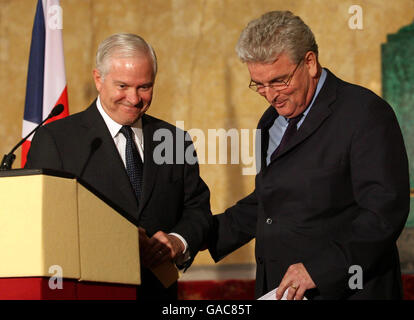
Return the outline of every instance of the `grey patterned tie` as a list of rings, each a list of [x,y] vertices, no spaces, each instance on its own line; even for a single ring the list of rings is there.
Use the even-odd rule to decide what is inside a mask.
[[[132,186],[136,196],[138,202],[141,195],[142,190],[143,174],[143,163],[132,136],[133,132],[130,126],[122,126],[120,132],[125,136],[126,140],[126,148],[125,152],[126,166],[127,173]]]

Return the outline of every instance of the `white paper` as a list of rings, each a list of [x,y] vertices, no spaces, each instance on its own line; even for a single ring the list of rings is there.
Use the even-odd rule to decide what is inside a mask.
[[[278,288],[275,288],[261,297],[256,300],[276,300],[276,293]],[[286,289],[281,299],[279,300],[287,300],[288,291],[290,290]],[[303,300],[307,300],[307,299],[304,295]]]

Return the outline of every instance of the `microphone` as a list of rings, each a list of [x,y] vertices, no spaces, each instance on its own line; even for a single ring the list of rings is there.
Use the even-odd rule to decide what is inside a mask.
[[[42,123],[53,117],[54,117],[62,113],[64,109],[64,105],[63,104],[59,104],[55,106],[52,110],[49,115]]]
[[[89,155],[78,177],[81,178],[82,178],[86,168],[87,168],[87,164],[88,165],[91,158],[97,150],[98,150],[102,143],[102,139],[97,137],[93,139],[90,144],[90,150]]]
[[[5,155],[4,156],[1,163],[0,170],[10,170],[14,161],[16,157],[13,152],[24,143],[27,139],[29,137],[42,126],[45,122],[51,118],[56,116],[62,113],[64,109],[64,105],[63,104],[59,104],[54,107],[50,113],[47,118],[46,118],[38,125],[25,137],[7,154]]]

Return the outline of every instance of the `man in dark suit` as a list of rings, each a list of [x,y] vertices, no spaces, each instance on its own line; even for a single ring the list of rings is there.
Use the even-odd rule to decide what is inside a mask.
[[[138,298],[149,299],[177,299],[177,282],[166,290],[149,269],[171,260],[181,267],[188,267],[201,247],[205,242],[210,223],[209,189],[200,177],[197,163],[185,161],[184,152],[193,151],[193,145],[184,132],[170,124],[145,114],[151,103],[155,78],[157,70],[157,61],[153,49],[140,36],[129,34],[116,34],[102,41],[97,51],[96,68],[93,72],[94,79],[99,96],[86,110],[40,128],[33,139],[27,160],[26,168],[47,168],[65,171],[76,175],[112,203],[131,221],[139,227],[140,234],[141,278],[142,283],[138,290]],[[163,142],[155,140],[155,135],[171,137]]]
[[[209,249],[213,258],[217,261],[254,238],[256,239],[256,297],[260,296],[277,287],[276,300],[286,294],[287,299],[361,299],[399,299],[402,294],[400,267],[396,241],[404,226],[409,210],[409,190],[407,157],[401,132],[392,108],[382,99],[369,90],[340,80],[328,70],[321,67],[318,61],[318,49],[313,33],[301,19],[290,12],[274,11],[250,22],[241,34],[237,47],[238,55],[247,65],[251,78],[249,87],[263,96],[271,105],[264,113],[257,126],[261,131],[261,169],[256,176],[254,192],[221,214],[214,216],[214,226]]]

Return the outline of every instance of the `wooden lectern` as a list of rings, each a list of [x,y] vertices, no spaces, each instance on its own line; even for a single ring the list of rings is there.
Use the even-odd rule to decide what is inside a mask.
[[[92,189],[70,175],[49,170],[33,170],[18,169],[0,172],[0,299],[29,299],[33,300],[44,299],[136,299],[136,286],[140,284],[140,275],[138,233],[137,227],[105,201]]]

